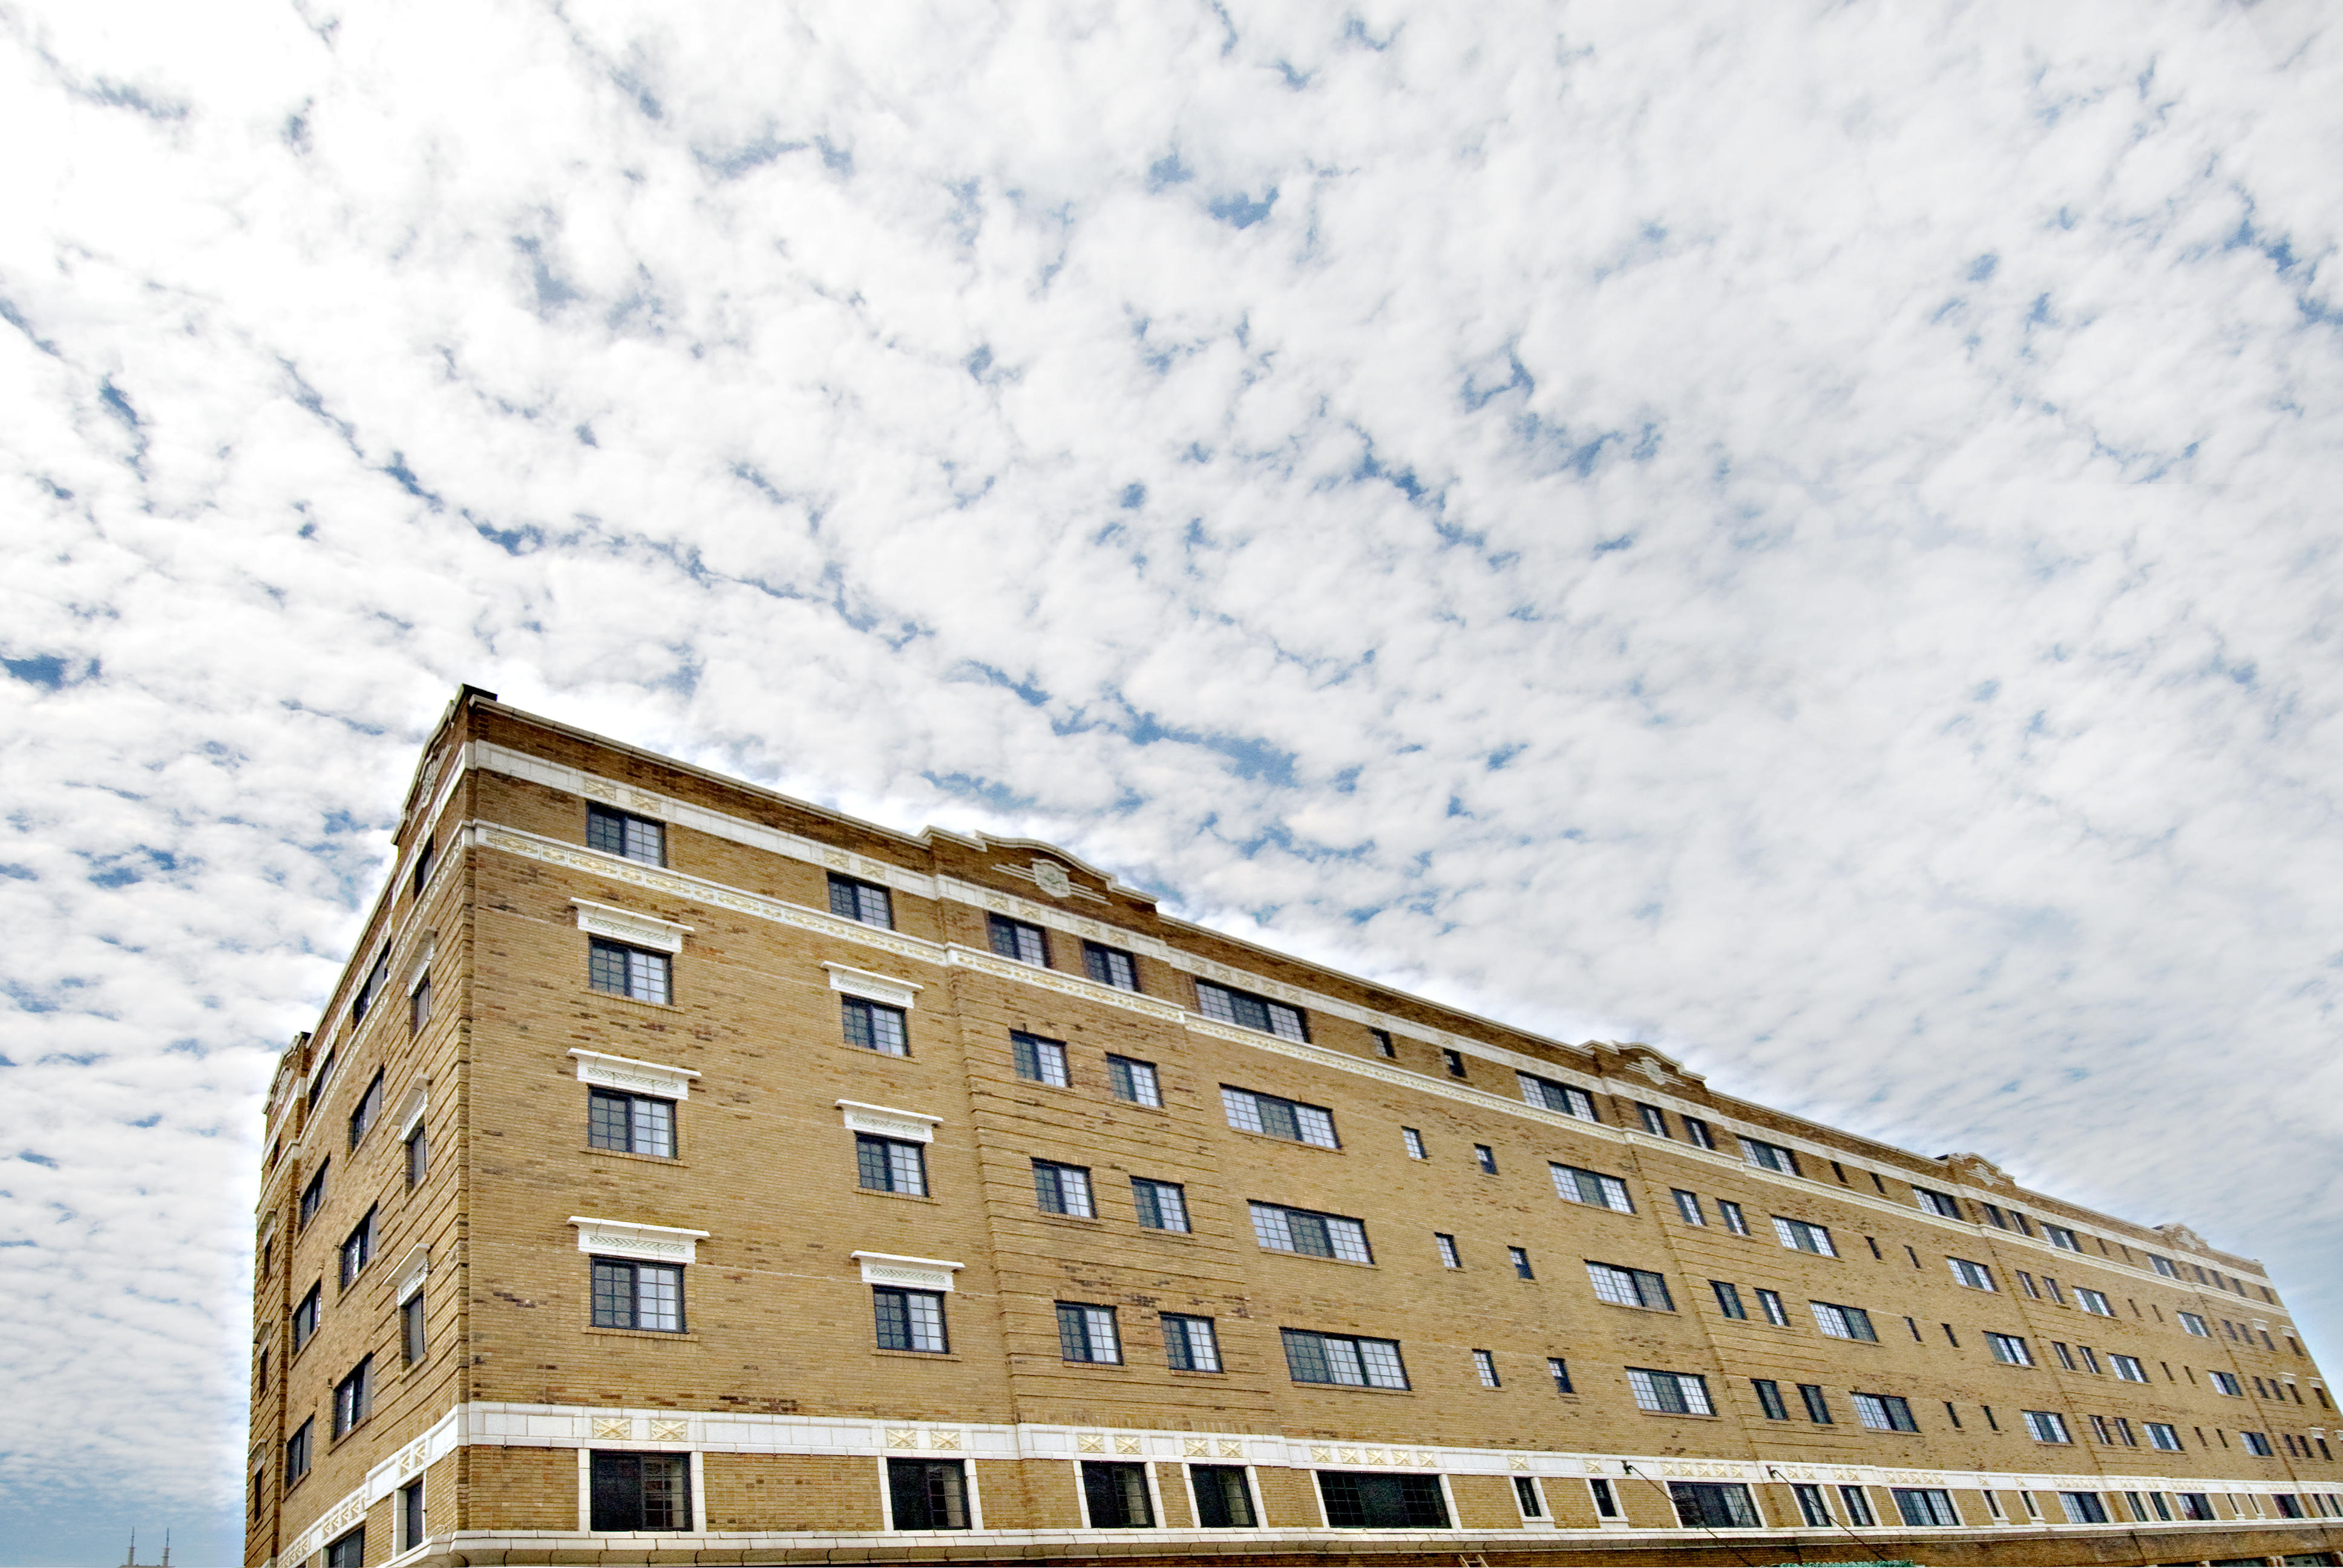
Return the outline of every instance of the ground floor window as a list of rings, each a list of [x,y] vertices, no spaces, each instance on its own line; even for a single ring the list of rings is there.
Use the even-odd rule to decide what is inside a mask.
[[[1671,1483],[1669,1491],[1681,1523],[1688,1527],[1755,1529],[1760,1524],[1747,1485],[1739,1483]]]
[[[1086,1462],[1081,1464],[1082,1480],[1091,1528],[1150,1528],[1155,1523],[1144,1464]]]
[[[1451,1527],[1439,1480],[1434,1476],[1322,1471],[1316,1473],[1329,1526],[1338,1528],[1417,1529]]]
[[[361,1526],[330,1543],[326,1550],[326,1568],[362,1568],[365,1557],[365,1528]]]
[[[902,1531],[960,1530],[970,1528],[964,1466],[961,1462],[891,1459],[887,1462],[894,1528]]]
[[[689,1461],[685,1455],[596,1452],[591,1455],[589,1525],[594,1532],[677,1531],[691,1528]]]
[[[1892,1488],[1891,1494],[1904,1523],[1912,1526],[1954,1526],[1961,1523],[1947,1491],[1937,1489]]]
[[[1190,1467],[1200,1526],[1210,1528],[1252,1528],[1258,1523],[1244,1469],[1241,1466],[1193,1465]]]

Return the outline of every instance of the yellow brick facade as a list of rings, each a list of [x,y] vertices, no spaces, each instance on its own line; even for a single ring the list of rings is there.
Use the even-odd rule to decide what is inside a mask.
[[[883,830],[515,711],[468,689],[426,751],[398,835],[399,864],[320,1028],[288,1049],[270,1100],[256,1326],[248,1564],[334,1562],[639,1562],[1131,1556],[1227,1561],[1332,1553],[1385,1560],[2177,1563],[2302,1556],[2343,1547],[2331,1392],[2259,1264],[2019,1189],[1981,1158],[1925,1159],[1725,1096],[1646,1046],[1556,1043],[1186,925],[1049,845]],[[679,1332],[596,1326],[585,1234],[689,1251]],[[650,1534],[590,1528],[594,1453],[679,1459],[689,1516]],[[588,1076],[615,1071],[673,1087],[672,1157],[591,1147]],[[1397,1342],[1404,1389],[1299,1382],[1282,1331]],[[672,947],[667,1002],[626,1000],[588,983],[592,922]],[[894,1529],[889,1463],[959,1466],[974,1529]],[[871,1283],[910,1271],[940,1294],[948,1351],[881,1349]],[[860,1184],[854,1118],[928,1128],[923,1196]],[[1255,1235],[1254,1202],[1358,1221],[1368,1261],[1270,1250]],[[1083,1464],[1140,1464],[1152,1524],[1110,1532],[1088,1518]],[[1335,1148],[1232,1127],[1227,1087],[1327,1111]],[[1203,1527],[1188,1486],[1192,1464],[1242,1467],[1253,1527]],[[904,1055],[850,1044],[841,1019],[850,998],[906,1000]],[[1210,1017],[1200,981],[1292,1008],[1306,1040]],[[657,864],[588,847],[592,805],[660,825]],[[1058,1304],[1111,1310],[1120,1360],[1068,1360]],[[1212,1320],[1221,1367],[1174,1369],[1163,1314]],[[1091,1216],[1041,1211],[1035,1161],[1087,1171]],[[1711,1411],[1644,1409],[1631,1368],[1695,1377]],[[831,914],[833,874],[889,889],[890,929]],[[1142,1226],[1133,1178],[1178,1186],[1189,1230]],[[1345,1528],[1345,1475],[1418,1512]],[[1664,1302],[1603,1300],[1590,1263],[1664,1281]],[[1020,1076],[1012,1035],[1062,1044],[1063,1085]],[[1046,968],[994,952],[992,916],[1041,930]],[[1630,1211],[1564,1200],[1558,1167],[1613,1179]],[[1671,1487],[1741,1488],[1750,1518],[1719,1523]],[[1132,955],[1136,991],[1089,979],[1085,941]],[[1109,1056],[1152,1065],[1160,1106],[1117,1096]],[[365,1407],[337,1437],[335,1391],[368,1356]],[[1813,1303],[1861,1309],[1877,1338],[1831,1337]],[[1896,1489],[1942,1495],[1956,1523],[1906,1523]],[[1858,1394],[1900,1400],[1916,1431],[1865,1426]],[[371,1212],[372,1256],[345,1288],[338,1250]],[[1785,1245],[1775,1220],[1826,1230],[1832,1256]],[[400,1319],[419,1282],[426,1338],[410,1364]],[[1530,1101],[1524,1073],[1584,1096],[1560,1110]],[[379,1114],[354,1143],[350,1116],[380,1074]],[[425,1533],[413,1541],[401,1490],[421,1479]],[[2056,1413],[2071,1442],[2029,1434],[2026,1412]],[[1743,1139],[1790,1151],[1797,1171],[1767,1169]],[[321,1306],[297,1352],[295,1314],[314,1285]],[[1808,1523],[1796,1487],[1820,1488],[1830,1517]],[[430,1157],[411,1182],[406,1139],[417,1128]],[[292,1474],[287,1449],[307,1422],[307,1468]],[[2025,1366],[1997,1357],[1993,1334],[2025,1342]],[[427,973],[431,1009],[417,1024],[408,998]]]

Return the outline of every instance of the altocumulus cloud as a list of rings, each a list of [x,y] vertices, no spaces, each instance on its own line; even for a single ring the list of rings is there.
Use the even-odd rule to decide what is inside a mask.
[[[5,1095],[0,1558],[95,1561],[135,1519],[205,1523],[196,1560],[234,1555],[256,1109],[273,1050],[310,1020],[376,882],[412,749],[456,682],[875,817],[1041,835],[1161,890],[1182,912],[1566,1035],[1650,1039],[1737,1088],[1932,1152],[1974,1147],[2038,1184],[2267,1256],[2330,1350],[2337,1341],[2338,843],[2337,191],[2343,70],[2314,10],[2214,6],[1075,5],[350,5],[0,7],[0,130],[11,196],[0,235],[0,482],[5,482]]]

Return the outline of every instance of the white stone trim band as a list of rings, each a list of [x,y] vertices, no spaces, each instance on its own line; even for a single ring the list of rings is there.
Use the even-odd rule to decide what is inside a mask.
[[[679,1101],[688,1099],[691,1081],[702,1075],[696,1070],[641,1060],[573,1047],[567,1053],[577,1060],[577,1081],[589,1085],[648,1093]]]
[[[850,1130],[899,1140],[928,1143],[933,1141],[935,1125],[943,1121],[940,1117],[840,1099],[833,1103],[843,1111],[844,1125]]]
[[[709,1231],[586,1217],[571,1216],[567,1222],[578,1228],[578,1246],[580,1252],[687,1264],[696,1261],[696,1241],[709,1237]]]
[[[693,932],[689,926],[575,897],[568,901],[576,908],[578,927],[590,934],[641,947],[657,949],[673,954],[680,952],[684,937]]]

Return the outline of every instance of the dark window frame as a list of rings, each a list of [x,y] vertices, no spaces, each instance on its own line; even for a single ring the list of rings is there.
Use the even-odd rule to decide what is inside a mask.
[[[664,869],[668,864],[668,825],[662,821],[589,801],[587,809],[586,845],[591,850]]]
[[[658,950],[594,936],[589,938],[588,988],[595,993],[654,1006],[673,1006],[675,993],[672,955]]]
[[[1083,1460],[1080,1465],[1085,1511],[1091,1529],[1126,1529],[1154,1528],[1158,1523],[1148,1477],[1148,1467],[1144,1462]]]
[[[689,1332],[686,1300],[684,1266],[647,1261],[636,1259],[593,1256],[589,1262],[589,1323],[594,1328],[650,1333],[681,1334]],[[641,1295],[645,1274],[655,1271],[673,1276],[675,1322],[671,1328],[642,1323]],[[603,1287],[608,1270],[611,1280],[622,1270],[628,1278],[623,1321],[619,1321],[615,1304],[621,1299]]]
[[[592,1084],[588,1093],[588,1147],[598,1151],[633,1154],[648,1158],[679,1160],[679,1104],[671,1097],[640,1094]],[[636,1114],[636,1106],[664,1108],[665,1150],[656,1148],[661,1118],[652,1114],[650,1133],[644,1137]],[[654,1146],[641,1146],[638,1137]],[[622,1114],[610,1111],[614,1105],[621,1109]]]
[[[907,1459],[890,1457],[887,1462],[889,1521],[893,1530],[927,1532],[968,1530],[972,1527],[967,1470],[961,1460]]]
[[[593,1450],[588,1463],[588,1528],[599,1533],[677,1533],[692,1531],[695,1519],[689,1454]],[[664,1496],[654,1497],[649,1482],[654,1466],[661,1475]]]
[[[857,996],[841,996],[841,1027],[844,1044],[887,1057],[909,1058],[908,1009]]]
[[[1137,960],[1134,955],[1125,950],[1086,940],[1083,945],[1085,974],[1094,982],[1119,990],[1140,993]]]
[[[885,930],[895,930],[890,890],[885,886],[832,872],[828,875],[829,910],[833,916]]]
[[[942,1292],[879,1285],[873,1287],[874,1339],[878,1349],[909,1353],[946,1355],[951,1353],[948,1313]],[[936,1345],[918,1344],[921,1324],[913,1310],[912,1298],[932,1304]]]
[[[930,1196],[924,1159],[925,1144],[918,1141],[889,1138],[880,1135],[857,1131],[855,1141],[859,1189],[920,1197]],[[911,1185],[902,1183],[902,1169],[906,1162],[899,1157],[908,1151]]]
[[[1049,934],[1043,927],[994,912],[987,912],[988,944],[992,954],[1018,962],[1042,969],[1051,968]]]

